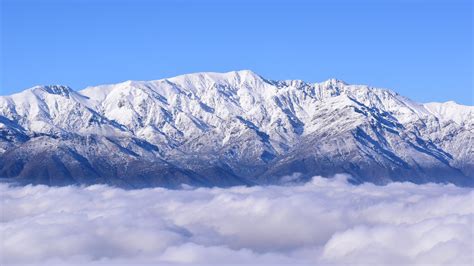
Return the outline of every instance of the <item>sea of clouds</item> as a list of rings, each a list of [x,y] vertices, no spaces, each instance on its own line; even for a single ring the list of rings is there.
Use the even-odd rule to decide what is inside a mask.
[[[220,188],[187,188],[179,191],[161,188],[126,190],[100,185],[85,187],[59,187],[36,186],[16,187],[0,184],[1,215],[0,226],[0,264],[96,264],[179,264],[183,263],[206,264],[234,264],[379,265],[383,264],[400,265],[418,264],[441,265],[474,265],[474,190],[450,185],[395,183],[384,186],[376,186],[371,184],[351,185],[346,180],[347,176],[340,175],[330,179],[315,177],[308,183],[299,185]]]

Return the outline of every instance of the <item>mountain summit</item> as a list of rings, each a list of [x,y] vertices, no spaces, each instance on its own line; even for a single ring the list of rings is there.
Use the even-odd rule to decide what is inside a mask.
[[[273,81],[247,70],[224,73],[198,73],[151,81],[129,81],[118,84],[95,86],[77,92],[65,86],[38,86],[13,95],[0,97],[0,177],[24,183],[57,185],[105,183],[125,187],[142,187],[155,186],[178,187],[182,184],[202,186],[223,186],[279,183],[291,174],[302,181],[314,175],[329,176],[338,173],[350,173],[354,182],[369,182],[384,184],[391,181],[432,182],[449,182],[459,185],[474,186],[474,107],[459,105],[453,102],[421,104],[410,100],[390,90],[373,88],[365,85],[350,85],[334,78],[321,83],[308,83],[298,80]]]

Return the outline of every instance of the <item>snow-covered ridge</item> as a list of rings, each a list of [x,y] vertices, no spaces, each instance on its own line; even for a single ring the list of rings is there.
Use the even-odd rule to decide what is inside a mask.
[[[429,103],[424,104],[425,108],[438,118],[446,120],[451,120],[459,124],[465,123],[469,121],[474,121],[474,106],[469,106],[457,104],[456,102],[452,101],[447,101],[449,102],[439,103],[435,102]]]
[[[176,77],[150,81],[127,81],[116,84],[93,86],[76,92],[66,86],[57,85],[45,86],[37,86],[9,96],[0,96],[0,100],[3,106],[7,103],[26,106],[41,105],[38,101],[47,101],[48,95],[55,95],[67,98],[71,97],[77,102],[89,108],[95,108],[107,100],[112,100],[115,96],[122,97],[128,101],[149,91],[168,96],[185,92],[191,99],[199,94],[204,94],[214,86],[227,86],[236,88],[232,93],[243,91],[250,94],[253,98],[267,96],[267,98],[290,91],[297,91],[310,92],[309,96],[320,99],[342,95],[348,96],[368,105],[376,105],[385,109],[399,108],[401,103],[415,113],[422,115],[429,113],[441,119],[452,120],[457,123],[462,123],[473,118],[474,106],[459,105],[454,102],[419,104],[400,96],[391,90],[374,88],[364,85],[350,85],[340,80],[333,78],[320,83],[309,83],[299,80],[274,81],[268,80],[249,70],[243,70],[224,73],[206,72],[181,75]]]
[[[469,170],[474,156],[473,139],[474,119],[472,106],[463,106],[451,102],[420,104],[389,90],[362,85],[351,85],[333,78],[320,83],[309,83],[299,80],[277,81],[265,78],[249,70],[224,73],[204,72],[151,81],[133,81],[89,87],[77,92],[66,86],[37,86],[16,94],[0,97],[0,156],[11,156],[18,149],[45,153],[43,145],[31,144],[44,135],[57,140],[47,151],[53,154],[58,151],[54,147],[65,145],[66,140],[76,142],[65,149],[77,163],[98,172],[93,162],[100,157],[112,162],[119,161],[127,165],[132,161],[160,161],[184,170],[195,171],[199,176],[214,175],[202,169],[204,162],[218,168],[212,170],[236,179],[253,173],[257,176],[276,175],[291,170],[316,174],[323,170],[351,172],[355,176],[370,173],[369,167],[376,167],[379,177],[374,176],[372,181],[385,180],[387,175],[395,175],[400,167],[404,169],[441,167],[438,173],[444,176],[455,172],[464,177]],[[0,164],[0,174],[15,176],[18,166],[4,165]],[[314,167],[324,161],[329,159],[330,165]],[[109,149],[118,149],[112,160]],[[367,170],[353,165],[367,163]],[[307,166],[309,158],[318,159]],[[11,159],[13,165],[19,159]],[[40,139],[43,143],[51,139]],[[30,162],[27,155],[25,163]]]

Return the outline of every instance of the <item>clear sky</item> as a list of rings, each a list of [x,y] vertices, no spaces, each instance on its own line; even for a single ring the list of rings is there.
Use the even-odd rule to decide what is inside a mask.
[[[191,72],[212,71],[220,72],[244,69],[250,69],[269,79],[300,79],[311,82],[318,82],[334,77],[350,83],[389,88],[420,102],[455,100],[460,103],[474,105],[473,66],[473,0],[429,0],[301,1],[297,0],[279,1],[219,1],[71,0],[64,1],[1,0],[1,54],[0,95],[10,94],[39,84],[64,84],[78,90],[87,86],[130,80],[153,80]]]

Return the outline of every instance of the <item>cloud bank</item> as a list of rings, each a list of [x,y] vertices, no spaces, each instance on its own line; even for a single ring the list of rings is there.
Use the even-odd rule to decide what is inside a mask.
[[[0,264],[100,264],[230,264],[287,264],[326,265],[341,264],[348,265],[387,264],[474,265],[474,193],[472,189],[449,185],[394,183],[384,186],[366,184],[355,186],[346,182],[346,176],[341,175],[331,179],[314,177],[312,181],[302,185],[286,186],[216,188],[194,188],[183,190],[171,190],[160,188],[133,190],[125,190],[99,185],[87,187],[65,187],[57,188],[41,186],[12,187],[4,184],[0,185],[1,212],[0,229]]]

